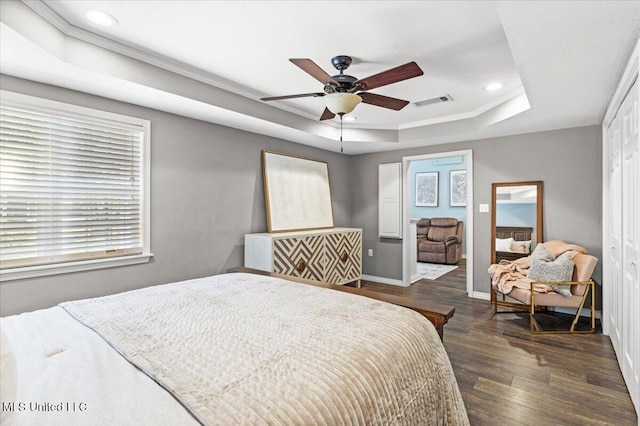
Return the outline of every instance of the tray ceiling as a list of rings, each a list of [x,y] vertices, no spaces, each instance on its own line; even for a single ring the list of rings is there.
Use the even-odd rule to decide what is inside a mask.
[[[145,1],[60,1],[2,2],[1,67],[3,73],[65,87],[145,105],[144,96],[169,111],[337,151],[337,121],[318,123],[324,105],[321,98],[305,98],[263,103],[259,97],[321,91],[321,84],[289,62],[288,57],[310,58],[331,75],[337,74],[329,59],[342,53],[355,58],[347,73],[362,78],[414,60],[425,71],[423,76],[376,89],[371,92],[411,101],[407,107],[397,112],[360,103],[351,115],[358,117],[354,123],[344,123],[348,153],[368,152],[485,137],[599,123],[628,56],[638,37],[640,2],[443,2],[361,1],[321,2]],[[101,10],[116,18],[119,24],[102,28],[85,19],[88,10]],[[417,107],[416,102],[448,94],[454,100]],[[484,88],[496,80],[504,87],[491,92]]]

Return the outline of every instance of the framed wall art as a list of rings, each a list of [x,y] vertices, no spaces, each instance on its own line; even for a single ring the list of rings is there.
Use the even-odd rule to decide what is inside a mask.
[[[278,232],[330,228],[334,226],[328,168],[328,163],[262,150],[262,156],[263,174],[268,232]]]
[[[438,206],[438,172],[423,172],[415,174],[415,206],[435,207]]]
[[[467,170],[450,170],[450,207],[462,207],[466,206],[466,200],[467,196],[466,183],[467,182],[466,178]]]

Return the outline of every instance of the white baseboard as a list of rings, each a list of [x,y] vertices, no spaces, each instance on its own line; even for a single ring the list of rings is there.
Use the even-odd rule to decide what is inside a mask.
[[[475,291],[469,296],[476,299],[480,299],[490,301],[490,293],[488,293]]]
[[[551,308],[552,311],[566,314],[571,314],[569,315],[575,316],[577,309],[573,308],[557,307],[553,307],[555,308]],[[581,313],[580,316],[583,317],[590,317],[590,309],[583,308]],[[601,311],[595,310],[594,313],[595,318],[600,319],[601,317]]]
[[[553,307],[551,309],[552,311],[566,314],[575,315],[577,310],[575,308]],[[490,293],[480,292],[474,291],[471,297],[473,298],[485,300],[490,301]],[[581,316],[584,317],[590,317],[590,309],[582,309]],[[594,313],[595,318],[600,319],[600,311],[596,310]]]
[[[386,284],[401,286],[405,286],[401,280],[372,276],[368,275],[363,275],[362,278],[364,280]],[[472,298],[490,301],[490,293],[474,291],[470,296]],[[577,309],[558,307],[556,307],[551,309],[554,310],[552,311],[566,314],[575,315]],[[581,313],[581,317],[590,317],[590,309],[583,309]],[[596,310],[594,314],[597,319],[601,319],[601,311]],[[419,275],[416,279],[420,279]],[[412,278],[412,283],[415,282]]]
[[[373,276],[369,275],[364,275],[363,273],[362,278],[362,280],[370,281],[378,283],[387,284],[391,285],[402,286],[404,287],[404,284],[402,280]]]

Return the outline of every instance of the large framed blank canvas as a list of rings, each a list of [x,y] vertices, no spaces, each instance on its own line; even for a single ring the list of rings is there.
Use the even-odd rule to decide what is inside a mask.
[[[262,156],[263,174],[268,232],[277,232],[312,229],[332,228],[334,225],[328,169],[327,163],[287,155],[264,150]]]

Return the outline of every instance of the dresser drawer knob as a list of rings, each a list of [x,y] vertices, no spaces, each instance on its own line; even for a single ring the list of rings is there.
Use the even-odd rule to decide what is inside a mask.
[[[347,252],[343,252],[343,253],[340,258],[342,260],[340,261],[346,262],[349,258],[349,254]]]
[[[307,266],[306,262],[303,260],[301,260],[298,264],[296,268],[298,272],[302,273],[306,268]]]

